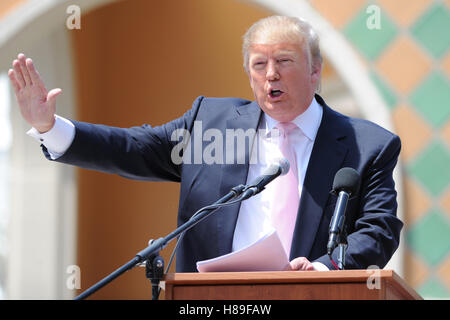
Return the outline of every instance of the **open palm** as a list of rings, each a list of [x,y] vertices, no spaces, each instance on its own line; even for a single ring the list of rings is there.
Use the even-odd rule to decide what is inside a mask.
[[[49,130],[53,127],[55,120],[54,116],[56,108],[56,97],[63,91],[58,88],[48,92],[44,84],[31,59],[27,59],[24,54],[19,54],[17,59],[13,61],[13,69],[9,70],[8,74],[14,90],[18,103],[20,111],[24,119],[41,133]]]

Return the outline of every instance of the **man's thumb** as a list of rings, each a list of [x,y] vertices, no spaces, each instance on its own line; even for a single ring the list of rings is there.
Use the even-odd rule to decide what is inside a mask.
[[[52,89],[52,90],[48,92],[47,97],[47,101],[50,103],[55,103],[56,97],[62,93],[62,90],[59,88],[55,88],[57,89]]]

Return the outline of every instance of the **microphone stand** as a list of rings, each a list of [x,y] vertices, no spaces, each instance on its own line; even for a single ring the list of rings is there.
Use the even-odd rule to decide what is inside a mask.
[[[116,270],[74,298],[74,300],[82,300],[88,297],[127,271],[133,268],[144,261],[146,261],[146,276],[152,281],[152,299],[157,298],[158,294],[154,294],[158,290],[157,286],[162,278],[161,271],[163,267],[164,263],[158,252],[167,246],[169,242],[177,237],[177,236],[191,228],[217,210],[220,207],[214,207],[214,205],[224,204],[238,196],[242,193],[245,188],[242,184],[232,188],[230,192],[218,200],[212,205],[207,207],[192,217],[187,221],[165,237],[150,241],[148,247],[137,253],[135,257],[127,263]],[[147,266],[149,262],[151,266]]]
[[[346,230],[345,225],[344,225],[343,229],[339,235],[338,238],[338,246],[339,250],[338,255],[338,266],[339,270],[344,270],[345,266],[345,258],[346,250],[348,246],[347,238],[347,234]]]
[[[159,282],[163,279],[164,273],[164,260],[159,254],[159,252],[155,252],[147,259],[145,263],[146,271],[146,277],[150,280],[152,289],[152,300],[158,300],[160,292],[159,287]],[[155,240],[151,239],[150,244]]]

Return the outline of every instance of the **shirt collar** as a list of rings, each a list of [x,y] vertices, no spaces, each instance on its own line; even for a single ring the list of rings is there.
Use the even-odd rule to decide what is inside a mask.
[[[301,114],[291,121],[293,123],[297,125],[302,131],[306,137],[312,141],[314,141],[318,131],[321,121],[323,113],[323,109],[316,100],[314,96],[309,107]],[[271,131],[279,122],[268,115],[269,114],[264,113],[266,134],[269,134]]]

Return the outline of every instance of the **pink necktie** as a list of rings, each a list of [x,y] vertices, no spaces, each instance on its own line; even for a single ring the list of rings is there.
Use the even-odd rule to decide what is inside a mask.
[[[279,149],[283,156],[289,161],[290,165],[289,171],[286,175],[278,177],[274,182],[276,181],[276,191],[275,189],[272,209],[272,224],[277,231],[284,248],[289,258],[294,229],[299,205],[298,179],[296,155],[293,147],[290,142],[290,133],[298,127],[294,124],[290,122],[279,122],[276,127],[279,131]]]

